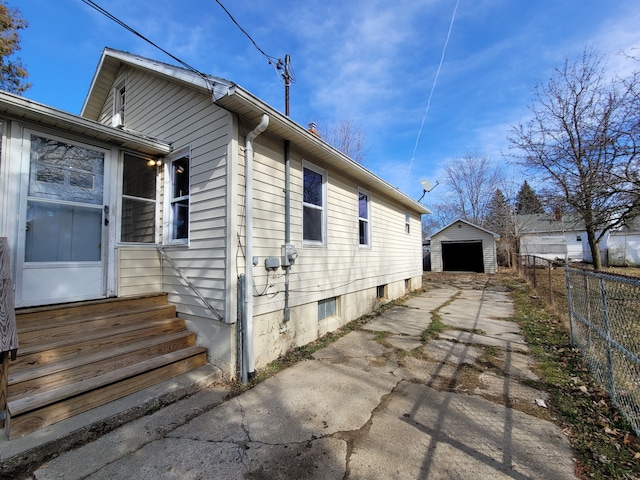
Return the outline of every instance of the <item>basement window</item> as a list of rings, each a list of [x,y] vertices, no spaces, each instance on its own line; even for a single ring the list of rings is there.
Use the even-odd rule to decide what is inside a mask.
[[[318,301],[318,320],[322,320],[329,317],[336,316],[337,314],[337,297],[333,297]]]
[[[376,298],[379,299],[383,299],[387,298],[387,286],[386,284],[384,285],[380,285],[376,287]]]

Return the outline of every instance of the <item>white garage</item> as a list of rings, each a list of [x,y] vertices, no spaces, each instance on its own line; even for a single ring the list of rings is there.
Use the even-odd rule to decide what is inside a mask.
[[[500,236],[483,228],[461,219],[458,219],[431,236],[431,270],[435,272],[460,271],[484,273],[497,273],[496,241]]]

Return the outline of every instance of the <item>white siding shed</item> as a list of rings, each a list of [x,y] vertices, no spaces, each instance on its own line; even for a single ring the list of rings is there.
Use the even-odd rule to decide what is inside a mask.
[[[496,239],[500,239],[499,235],[464,220],[458,219],[431,236],[431,268],[433,272],[456,271],[466,271],[482,273],[497,273]]]

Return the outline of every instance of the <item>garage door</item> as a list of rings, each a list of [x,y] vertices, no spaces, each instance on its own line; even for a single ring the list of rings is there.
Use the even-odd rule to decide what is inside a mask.
[[[464,271],[484,273],[484,269],[482,241],[452,242],[442,242],[442,249],[443,271]]]

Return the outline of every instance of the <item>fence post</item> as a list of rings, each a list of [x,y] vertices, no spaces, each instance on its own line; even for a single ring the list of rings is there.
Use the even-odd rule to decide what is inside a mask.
[[[571,289],[572,289],[569,270],[567,266],[564,267],[565,273],[565,281],[567,293],[568,315],[569,319],[570,333],[570,344],[575,347],[574,329],[573,308],[573,301]]]
[[[549,292],[549,305],[553,305],[554,301],[553,300],[553,292],[552,271],[552,262],[548,260],[548,272]]]
[[[600,287],[602,300],[603,318],[605,332],[605,336],[607,359],[607,364],[609,376],[609,393],[611,398],[616,402],[616,392],[613,362],[611,347],[611,340],[610,321],[608,307],[608,302],[605,285],[605,280],[600,277]]]
[[[533,284],[535,290],[537,288],[537,284],[536,265],[536,258],[534,255],[533,260]]]

